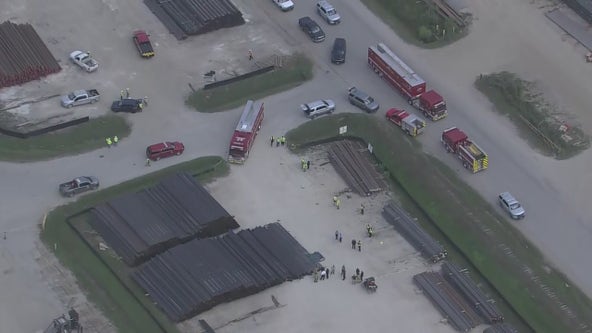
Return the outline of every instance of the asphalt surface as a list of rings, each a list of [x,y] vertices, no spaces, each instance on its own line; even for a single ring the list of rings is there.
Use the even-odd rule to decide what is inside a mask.
[[[298,2],[295,11],[282,13],[270,3],[264,2],[255,9],[245,1],[238,2],[249,23],[245,26],[236,28],[241,34],[223,30],[180,43],[167,33],[143,4],[112,1],[95,2],[84,1],[72,9],[68,1],[60,0],[42,13],[26,9],[39,7],[37,1],[1,4],[2,19],[12,18],[33,23],[44,40],[50,41],[49,48],[65,62],[67,52],[76,49],[90,49],[100,62],[98,75],[88,75],[67,64],[64,72],[44,83],[66,79],[71,80],[73,86],[91,85],[116,98],[120,89],[130,86],[133,95],[149,96],[150,104],[145,112],[129,117],[133,124],[133,133],[117,147],[50,161],[25,164],[1,163],[0,211],[2,215],[1,231],[7,233],[7,240],[0,239],[2,274],[0,278],[0,331],[29,332],[46,327],[48,322],[64,311],[39,273],[35,260],[39,255],[36,247],[38,224],[50,208],[68,201],[59,197],[55,185],[76,176],[89,174],[98,176],[104,188],[160,168],[205,155],[224,155],[241,108],[218,114],[202,114],[188,111],[182,100],[189,91],[187,82],[195,82],[210,69],[231,70],[248,67],[245,50],[254,49],[255,57],[272,52],[301,51],[315,60],[315,80],[293,90],[267,98],[265,126],[280,134],[307,120],[296,109],[300,103],[329,97],[336,101],[338,112],[360,112],[347,104],[346,89],[353,84],[371,93],[382,105],[376,117],[383,117],[388,107],[406,107],[406,102],[366,66],[367,45],[383,42],[389,46],[447,99],[450,116],[439,123],[429,123],[426,132],[419,138],[425,151],[441,159],[493,204],[499,192],[510,190],[527,208],[527,218],[515,225],[540,248],[553,265],[560,269],[586,292],[592,296],[591,268],[585,264],[592,249],[590,233],[590,175],[586,168],[592,158],[590,151],[566,162],[560,162],[538,155],[521,140],[508,120],[491,112],[491,106],[472,86],[472,79],[482,72],[504,68],[504,64],[482,55],[495,46],[481,39],[488,35],[495,19],[486,15],[490,5],[479,1],[476,6],[483,21],[477,21],[468,37],[450,46],[437,50],[423,50],[406,44],[359,3],[352,1],[333,1],[342,16],[342,24],[328,27],[314,12],[314,6]],[[452,156],[446,155],[439,142],[441,130],[455,125],[466,131],[490,156],[490,169],[476,175],[467,173]],[[183,156],[155,162],[151,168],[144,167],[144,147],[151,143],[169,139],[182,140],[187,147]],[[138,60],[128,32],[138,27],[149,30],[155,43],[157,56],[148,63]],[[297,18],[308,14],[319,22],[327,34],[327,41],[315,45],[298,29]],[[330,46],[334,37],[346,37],[348,44],[347,62],[337,67],[329,62]],[[28,94],[39,89],[36,83],[9,92]],[[527,56],[520,49],[506,61],[512,69],[512,59]],[[501,3],[509,4],[501,0],[490,6],[504,14]],[[548,56],[545,63],[551,66],[555,57]],[[5,302],[17,297],[28,302]],[[525,14],[524,4],[519,4],[520,13]],[[111,103],[106,96],[102,103]],[[496,52],[511,52],[508,48]]]

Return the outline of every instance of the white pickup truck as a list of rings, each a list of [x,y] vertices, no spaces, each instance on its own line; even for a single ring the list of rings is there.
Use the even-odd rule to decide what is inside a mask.
[[[95,89],[88,90],[76,90],[68,94],[61,97],[61,105],[66,108],[72,108],[70,107],[86,104],[92,104],[96,102],[100,99],[100,93]]]
[[[289,11],[293,9],[294,9],[294,3],[290,0],[271,0],[283,11]]]

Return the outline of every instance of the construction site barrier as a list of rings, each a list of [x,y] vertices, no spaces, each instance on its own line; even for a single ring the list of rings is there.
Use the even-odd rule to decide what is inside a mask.
[[[271,65],[271,66],[264,67],[254,71],[238,76],[225,80],[211,83],[204,85],[203,90],[206,90],[222,86],[243,80],[252,77],[269,72],[275,69],[275,65]]]
[[[79,118],[64,122],[51,126],[42,128],[27,132],[23,132],[4,128],[0,127],[0,133],[5,135],[23,139],[27,139],[27,138],[36,136],[48,133],[54,131],[72,126],[78,125],[89,121],[91,119],[87,116]]]

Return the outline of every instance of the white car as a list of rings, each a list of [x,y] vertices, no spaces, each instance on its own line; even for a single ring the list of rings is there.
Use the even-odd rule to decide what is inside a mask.
[[[294,3],[290,0],[271,0],[283,11],[289,11],[293,9],[294,9]]]
[[[313,119],[319,116],[333,113],[335,109],[335,105],[334,101],[326,99],[328,100],[320,100],[300,105],[300,109],[305,113],[308,118]]]
[[[503,192],[498,195],[498,200],[501,207],[507,212],[508,212],[512,219],[523,219],[525,216],[525,210],[519,202],[508,192]]]
[[[75,51],[70,54],[70,59],[77,65],[83,69],[87,72],[93,72],[97,70],[98,68],[98,62],[94,59],[91,57],[89,52],[77,51]]]

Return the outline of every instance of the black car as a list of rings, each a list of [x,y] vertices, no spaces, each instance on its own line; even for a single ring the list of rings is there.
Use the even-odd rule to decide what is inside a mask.
[[[114,112],[128,112],[132,113],[141,112],[143,108],[143,100],[141,99],[120,99],[122,100],[117,100],[112,103],[111,110]]]
[[[314,20],[307,16],[299,19],[299,24],[302,30],[308,34],[311,39],[315,42],[321,42],[325,40],[325,33],[320,27]]]
[[[331,62],[335,64],[340,64],[345,62],[346,52],[346,40],[343,38],[335,38],[332,50],[331,51]]]

